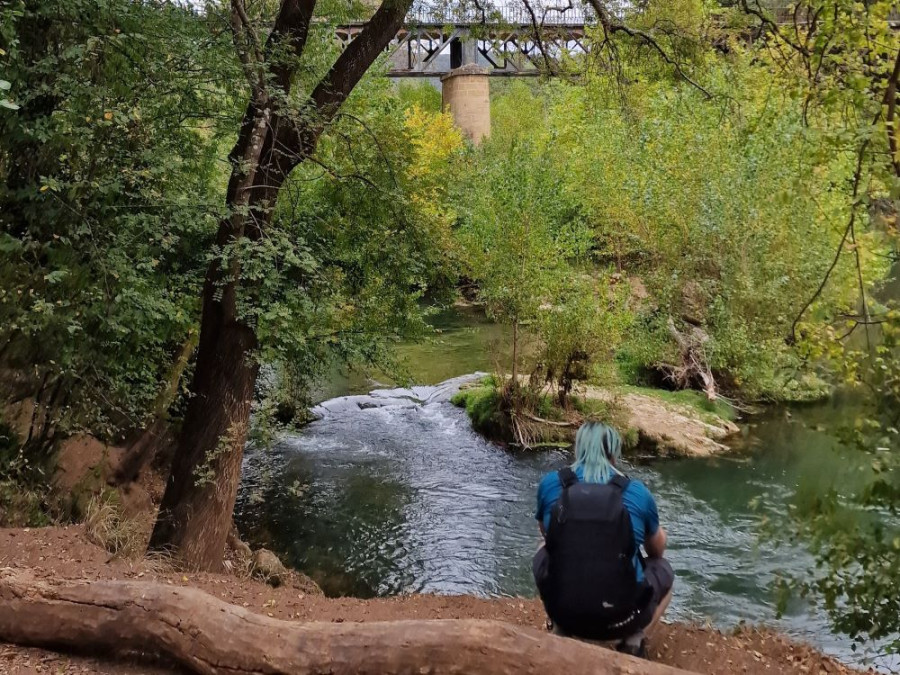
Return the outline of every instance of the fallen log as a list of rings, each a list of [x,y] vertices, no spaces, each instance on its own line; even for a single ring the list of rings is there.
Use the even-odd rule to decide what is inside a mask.
[[[363,623],[297,623],[270,618],[222,601],[197,589],[137,581],[40,581],[28,572],[7,569],[0,571],[0,640],[21,645],[74,649],[93,653],[154,652],[201,674],[352,674],[457,674],[486,675],[566,673],[570,675],[687,675],[684,671],[638,659],[584,643],[494,621],[471,620],[402,621]]]

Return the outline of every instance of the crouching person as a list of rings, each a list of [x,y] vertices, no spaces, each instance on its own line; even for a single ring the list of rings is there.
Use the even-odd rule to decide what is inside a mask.
[[[646,656],[646,632],[656,624],[669,604],[674,577],[670,564],[663,557],[668,536],[660,525],[655,501],[645,485],[624,475],[615,468],[621,457],[621,438],[615,430],[600,423],[588,422],[577,431],[575,447],[575,461],[571,466],[544,476],[538,486],[536,518],[545,542],[534,557],[533,570],[540,595],[556,633],[586,640],[617,641],[617,650],[638,656]],[[641,545],[647,553],[646,559],[641,552]]]

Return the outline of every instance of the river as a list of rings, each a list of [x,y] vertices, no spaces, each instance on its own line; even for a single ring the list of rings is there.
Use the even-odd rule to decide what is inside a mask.
[[[452,312],[437,318],[442,332],[434,341],[403,348],[413,377],[426,385],[403,391],[328,400],[316,410],[322,417],[268,451],[247,451],[236,517],[244,537],[274,549],[289,564],[311,575],[328,594],[366,596],[415,592],[534,596],[529,560],[539,540],[533,515],[535,486],[541,475],[572,460],[564,451],[511,452],[488,443],[472,431],[465,413],[448,403],[455,382],[433,387],[447,379],[491,368],[491,344],[500,330],[471,313]],[[631,457],[625,470],[644,481],[656,496],[662,521],[669,532],[670,558],[678,578],[669,616],[726,628],[742,623],[768,623],[847,661],[859,663],[867,657],[842,637],[832,633],[824,617],[804,602],[794,601],[779,620],[770,586],[778,572],[802,574],[812,561],[800,545],[760,543],[751,500],[764,499],[778,513],[799,483],[830,485],[848,475],[845,460],[826,430],[840,421],[846,405],[835,399],[827,403],[769,412],[747,424],[732,453],[714,458],[665,460]],[[322,398],[368,392],[373,383],[335,376],[322,392]]]

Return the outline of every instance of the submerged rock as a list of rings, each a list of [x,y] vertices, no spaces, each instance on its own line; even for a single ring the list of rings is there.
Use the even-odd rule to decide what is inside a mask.
[[[265,548],[260,548],[252,553],[250,560],[250,573],[252,577],[261,580],[273,587],[287,586],[299,590],[308,595],[319,596],[324,595],[320,587],[308,576],[300,572],[286,567],[275,553]]]

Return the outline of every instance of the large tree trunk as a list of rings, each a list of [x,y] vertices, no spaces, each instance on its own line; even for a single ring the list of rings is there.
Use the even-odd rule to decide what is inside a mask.
[[[222,249],[242,238],[259,240],[272,220],[279,190],[292,170],[314,152],[320,135],[375,59],[381,54],[400,27],[412,0],[384,0],[360,34],[341,54],[298,112],[288,110],[291,82],[299,66],[316,0],[282,0],[262,55],[257,48],[260,41],[246,15],[243,0],[232,0],[232,24],[237,48],[253,93],[243,119],[238,139],[229,157],[233,167],[226,200],[230,215],[220,225],[216,243]],[[196,366],[189,403],[150,547],[171,550],[190,568],[216,570],[221,564],[226,540],[231,524],[258,365],[251,354],[257,345],[254,329],[242,322],[236,307],[240,286],[240,260],[229,260],[225,269],[217,260],[209,266],[203,292],[203,311]]]
[[[252,398],[258,367],[249,357],[257,343],[253,330],[240,322],[235,312],[234,284],[226,289],[220,301],[216,299],[215,283],[208,279],[204,293],[204,305],[197,362],[192,385],[192,398],[189,404],[150,545],[153,549],[173,549],[184,563],[193,568],[214,570],[220,566],[227,537],[231,527],[233,509],[240,477],[243,446],[245,442]]]
[[[73,648],[83,652],[150,652],[167,657],[197,673],[210,674],[377,674],[545,675],[550,672],[571,675],[688,675],[683,671],[568,639],[493,621],[471,620],[405,621],[374,623],[299,623],[273,619],[224,602],[196,589],[133,581],[49,583],[37,581],[28,573],[0,571],[0,640],[30,646]]]

